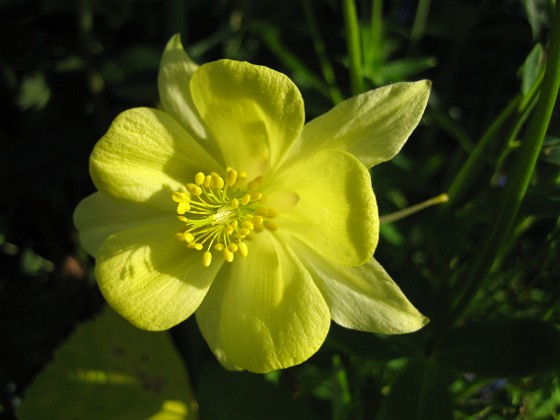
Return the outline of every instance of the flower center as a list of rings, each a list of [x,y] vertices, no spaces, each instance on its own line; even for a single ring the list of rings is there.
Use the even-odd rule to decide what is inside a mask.
[[[227,262],[232,262],[236,253],[243,257],[248,255],[247,241],[252,240],[252,234],[262,232],[265,228],[272,231],[276,230],[277,226],[272,220],[276,215],[275,211],[261,205],[263,194],[257,191],[261,184],[262,180],[259,176],[250,182],[246,183],[247,173],[228,168],[225,179],[215,172],[208,174],[199,171],[194,178],[194,182],[186,185],[187,191],[174,192],[171,197],[177,204],[178,219],[184,223],[183,229],[174,236],[180,241],[186,242],[187,248],[199,251],[204,251],[202,255],[202,265],[207,268],[212,262],[212,251],[222,252]]]

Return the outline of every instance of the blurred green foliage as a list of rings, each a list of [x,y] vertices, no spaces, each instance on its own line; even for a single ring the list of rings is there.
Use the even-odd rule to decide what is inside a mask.
[[[491,267],[482,275],[468,281],[474,258],[498,221],[496,210],[517,167],[515,162],[540,93],[545,62],[549,59],[553,0],[432,0],[354,1],[354,21],[347,1],[175,0],[160,2],[145,0],[6,0],[0,3],[0,173],[2,181],[0,204],[0,417],[12,419],[31,385],[46,381],[55,349],[65,342],[80,322],[95,316],[103,304],[93,278],[93,263],[79,247],[71,216],[76,203],[94,189],[87,173],[88,157],[93,146],[119,112],[132,106],[157,106],[157,72],[162,49],[171,34],[181,32],[188,53],[199,63],[225,57],[266,65],[289,75],[301,89],[310,119],[352,94],[392,82],[426,78],[433,81],[432,97],[422,123],[396,160],[373,169],[372,176],[382,215],[448,191],[450,203],[385,226],[376,255],[414,304],[433,321],[425,330],[406,336],[379,336],[346,330],[333,325],[326,344],[310,361],[300,366],[263,376],[228,372],[218,367],[191,319],[170,331],[187,370],[204,419],[246,418],[421,419],[515,418],[534,419],[560,418],[560,273],[560,123],[556,106],[522,205],[503,244],[489,252]],[[351,31],[359,44],[347,43]]]

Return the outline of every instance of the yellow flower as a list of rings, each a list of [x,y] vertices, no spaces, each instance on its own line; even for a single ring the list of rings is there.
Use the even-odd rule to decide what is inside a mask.
[[[227,368],[263,372],[296,365],[311,357],[325,341],[331,319],[347,328],[390,334],[416,331],[427,322],[372,256],[377,244],[379,220],[368,168],[391,158],[398,152],[422,116],[429,94],[430,82],[402,83],[374,90],[346,101],[304,126],[304,106],[299,90],[286,76],[265,67],[225,59],[197,67],[185,53],[178,36],[173,37],[164,51],[158,83],[163,111],[140,107],[121,113],[95,147],[90,158],[90,174],[99,191],[83,200],[75,211],[75,222],[86,250],[96,257],[96,275],[101,291],[111,306],[137,327],[149,330],[167,330],[195,313],[201,332],[217,358]]]

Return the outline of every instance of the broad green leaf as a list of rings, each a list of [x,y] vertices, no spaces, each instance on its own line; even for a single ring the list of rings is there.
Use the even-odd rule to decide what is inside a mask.
[[[549,369],[560,369],[560,332],[556,327],[538,320],[523,319],[498,322],[483,322],[456,328],[452,330],[445,336],[436,350],[435,356],[438,360],[452,368],[459,371],[491,376],[518,376],[529,375]]]
[[[257,375],[245,372],[233,372],[227,371],[215,364],[209,364],[203,370],[199,380],[197,396],[200,406],[200,411],[205,420],[253,419],[280,420],[315,420],[319,418],[303,400],[295,398],[292,392],[286,387],[268,382],[263,375]]]
[[[382,401],[376,420],[412,419],[417,420],[448,420],[453,418],[452,408],[448,388],[447,371],[437,363],[432,360],[418,359],[413,359],[407,365],[391,387],[389,395]]]
[[[107,307],[98,317],[78,327],[70,338],[55,354],[53,360],[39,376],[28,390],[18,413],[22,419],[43,419],[46,414],[49,418],[86,420],[111,419],[198,419],[197,406],[188,382],[187,375],[167,333],[153,333],[140,330],[133,327]]]

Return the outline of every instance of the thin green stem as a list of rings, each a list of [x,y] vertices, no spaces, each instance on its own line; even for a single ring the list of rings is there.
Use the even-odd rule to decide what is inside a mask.
[[[533,85],[530,91],[524,96],[519,95],[512,99],[501,112],[477,143],[475,147],[469,155],[467,160],[452,183],[448,190],[450,205],[446,207],[450,209],[461,200],[477,177],[475,175],[479,167],[480,160],[487,151],[505,124],[515,115],[519,123],[525,121],[529,112],[531,111],[538,94],[544,74],[544,71]],[[516,124],[516,128],[512,130],[511,135],[516,134],[520,127],[520,124]],[[511,139],[508,137],[508,144]]]
[[[424,34],[426,23],[429,13],[430,6],[431,0],[419,0],[418,4],[415,17],[411,31],[410,39],[414,43],[420,40]]]
[[[448,190],[450,205],[453,205],[461,199],[467,191],[475,178],[474,174],[478,167],[482,156],[504,125],[516,111],[520,102],[520,95],[511,100],[508,104],[497,117],[475,146],[464,165],[461,168]]]
[[[76,2],[77,12],[77,17],[79,40],[81,45],[82,55],[86,63],[86,74],[89,92],[95,107],[95,117],[98,130],[101,132],[107,124],[108,116],[106,103],[102,94],[104,88],[105,82],[101,73],[98,69],[95,58],[95,43],[93,26],[94,22],[91,0],[80,0]]]
[[[372,7],[371,22],[370,31],[371,35],[369,48],[371,56],[371,63],[378,64],[380,59],[381,54],[380,47],[381,49],[381,44],[383,21],[383,0],[372,0]]]
[[[311,0],[302,0],[302,5],[306,19],[313,41],[315,50],[321,66],[323,77],[328,87],[330,98],[335,105],[343,100],[343,96],[337,86],[335,74],[333,67],[326,53],[326,49],[320,31]]]
[[[352,94],[356,95],[363,92],[362,58],[360,38],[360,30],[354,0],[342,0],[343,12],[349,62],[349,68]]]
[[[385,224],[394,222],[410,216],[414,214],[427,208],[447,202],[448,198],[447,194],[440,194],[437,196],[432,198],[425,201],[409,207],[386,215],[380,216],[379,220],[381,224]]]
[[[556,3],[552,24],[550,48],[540,95],[534,114],[530,118],[521,146],[516,154],[512,172],[509,177],[500,200],[500,204],[496,213],[492,218],[495,222],[492,229],[487,235],[482,245],[473,257],[473,262],[464,280],[466,285],[464,292],[457,301],[448,319],[448,325],[458,318],[468,306],[476,294],[491,269],[496,257],[500,252],[510,234],[521,203],[528,188],[552,113],[560,85],[560,3]]]

